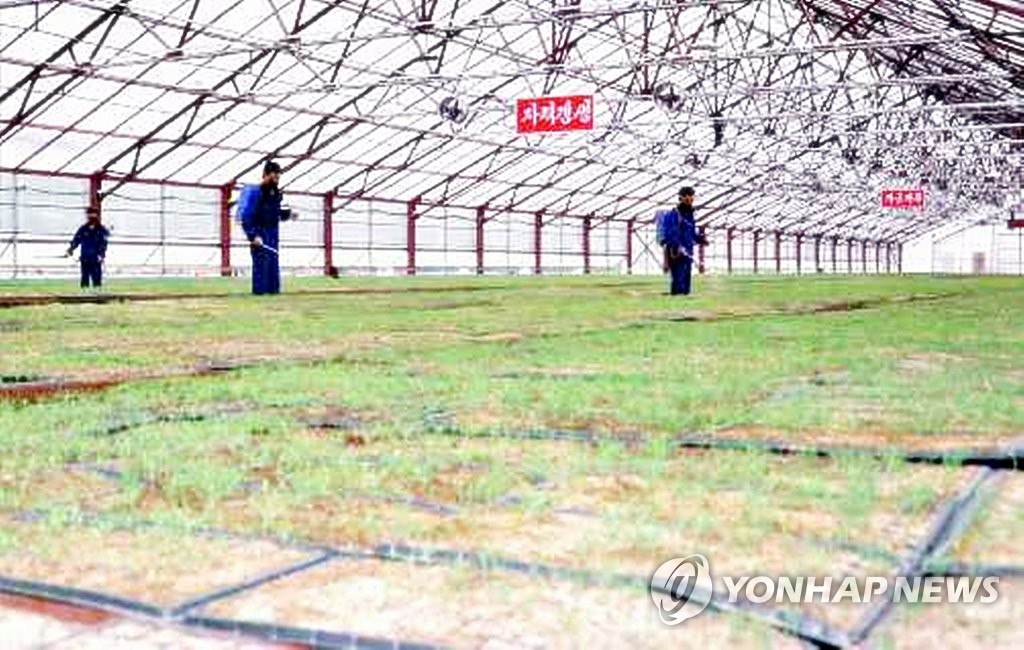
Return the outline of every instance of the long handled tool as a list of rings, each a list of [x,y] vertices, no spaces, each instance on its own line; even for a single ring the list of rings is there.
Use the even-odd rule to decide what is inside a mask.
[[[258,245],[254,241],[249,244],[254,248],[262,249],[279,256],[279,251],[276,249],[267,245],[261,241]]]

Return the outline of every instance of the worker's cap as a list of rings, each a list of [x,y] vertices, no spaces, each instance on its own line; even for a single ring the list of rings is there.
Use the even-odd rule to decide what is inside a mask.
[[[679,191],[679,197],[691,196],[695,196],[695,192],[693,188],[689,186],[683,186]]]
[[[273,161],[269,160],[264,163],[263,172],[264,174],[281,173],[282,169],[280,165]]]

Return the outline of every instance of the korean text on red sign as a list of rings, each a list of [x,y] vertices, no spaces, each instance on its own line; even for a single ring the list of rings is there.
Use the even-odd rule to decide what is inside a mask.
[[[923,190],[917,189],[883,189],[881,193],[881,202],[882,208],[891,209],[922,209],[924,205],[925,194]]]
[[[522,99],[517,100],[517,133],[554,132],[593,129],[593,96],[567,96],[565,97],[549,97]]]

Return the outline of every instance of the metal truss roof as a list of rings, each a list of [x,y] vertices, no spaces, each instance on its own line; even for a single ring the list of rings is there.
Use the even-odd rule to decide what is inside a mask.
[[[136,177],[220,186],[251,175],[268,155],[282,162],[292,191],[337,192],[343,210],[345,196],[423,197],[425,203],[531,211],[619,220],[650,217],[654,205],[670,202],[682,182],[697,186],[702,219],[712,227],[773,230],[903,241],[955,218],[993,216],[1021,198],[1019,164],[1024,126],[1024,4],[1018,0],[752,0],[641,1],[341,0],[0,0],[0,167],[60,173],[105,173],[105,193]],[[515,134],[515,99],[548,94],[594,94],[595,130],[528,137]],[[929,198],[926,210],[915,214],[882,213],[877,196],[882,187],[925,187]],[[444,119],[437,108],[445,97],[456,97],[469,117],[460,123]]]

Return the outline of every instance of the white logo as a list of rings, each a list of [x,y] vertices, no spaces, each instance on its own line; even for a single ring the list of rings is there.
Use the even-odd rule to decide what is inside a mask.
[[[666,562],[657,569],[651,579],[651,596],[658,609],[660,617],[663,623],[674,626],[701,613],[711,601],[713,589],[708,560],[702,555],[695,554],[684,558],[673,559]]]

